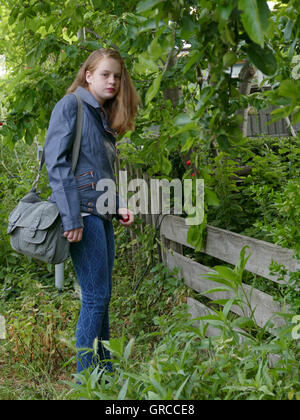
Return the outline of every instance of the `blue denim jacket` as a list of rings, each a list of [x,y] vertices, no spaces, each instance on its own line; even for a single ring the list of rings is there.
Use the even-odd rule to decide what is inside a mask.
[[[55,106],[52,112],[44,148],[45,152],[45,162],[52,193],[50,200],[56,202],[62,219],[62,223],[65,231],[83,227],[81,212],[97,215],[105,219],[112,220],[112,214],[100,214],[97,209],[96,204],[98,197],[105,191],[97,191],[96,186],[98,181],[105,178],[115,181],[114,172],[114,163],[116,154],[115,139],[115,133],[109,125],[102,109],[97,101],[91,93],[82,87],[78,87],[75,92],[82,98],[83,114],[82,136],[79,157],[75,173],[72,172],[72,148],[75,137],[77,112],[77,101],[75,96],[71,94],[64,96]],[[116,192],[115,200],[116,204],[116,210],[120,207],[127,207]]]

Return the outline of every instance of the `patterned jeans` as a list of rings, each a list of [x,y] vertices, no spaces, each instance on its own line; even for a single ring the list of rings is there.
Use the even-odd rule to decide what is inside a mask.
[[[101,345],[101,340],[109,340],[109,324],[108,311],[112,287],[112,273],[115,249],[114,242],[114,235],[112,222],[104,220],[94,215],[83,217],[84,225],[82,241],[75,243],[71,243],[70,250],[71,256],[76,274],[81,288],[82,300],[82,304],[76,331],[77,365],[77,373],[90,367],[94,368],[98,365],[112,371],[112,366],[111,362],[102,362],[106,359],[110,359],[110,353]],[[98,338],[98,346],[97,355],[92,351],[95,339]]]

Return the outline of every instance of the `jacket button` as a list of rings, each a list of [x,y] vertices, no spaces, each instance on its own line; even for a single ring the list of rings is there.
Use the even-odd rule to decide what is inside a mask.
[[[92,208],[88,208],[88,212],[92,213],[91,212],[93,211]]]
[[[91,203],[90,201],[88,204],[89,207],[92,207],[93,205],[92,201]]]

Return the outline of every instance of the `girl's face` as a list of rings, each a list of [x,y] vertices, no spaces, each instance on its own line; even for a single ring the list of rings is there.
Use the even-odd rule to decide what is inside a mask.
[[[98,64],[94,72],[86,71],[86,80],[88,84],[88,89],[96,99],[102,107],[104,105],[105,101],[114,98],[118,93],[120,88],[121,74],[121,64],[117,60],[108,57],[104,57]]]

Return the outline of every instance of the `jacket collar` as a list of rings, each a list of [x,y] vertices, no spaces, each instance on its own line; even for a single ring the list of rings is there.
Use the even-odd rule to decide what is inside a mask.
[[[81,98],[84,101],[93,107],[97,109],[100,109],[100,116],[101,116],[104,128],[106,131],[113,135],[113,137],[116,137],[117,135],[116,131],[111,128],[108,122],[105,110],[100,105],[93,95],[86,89],[82,87],[79,86],[75,91]]]
[[[101,107],[100,105],[93,95],[86,89],[82,87],[78,87],[75,91],[81,98],[84,101],[93,107],[101,109]]]

